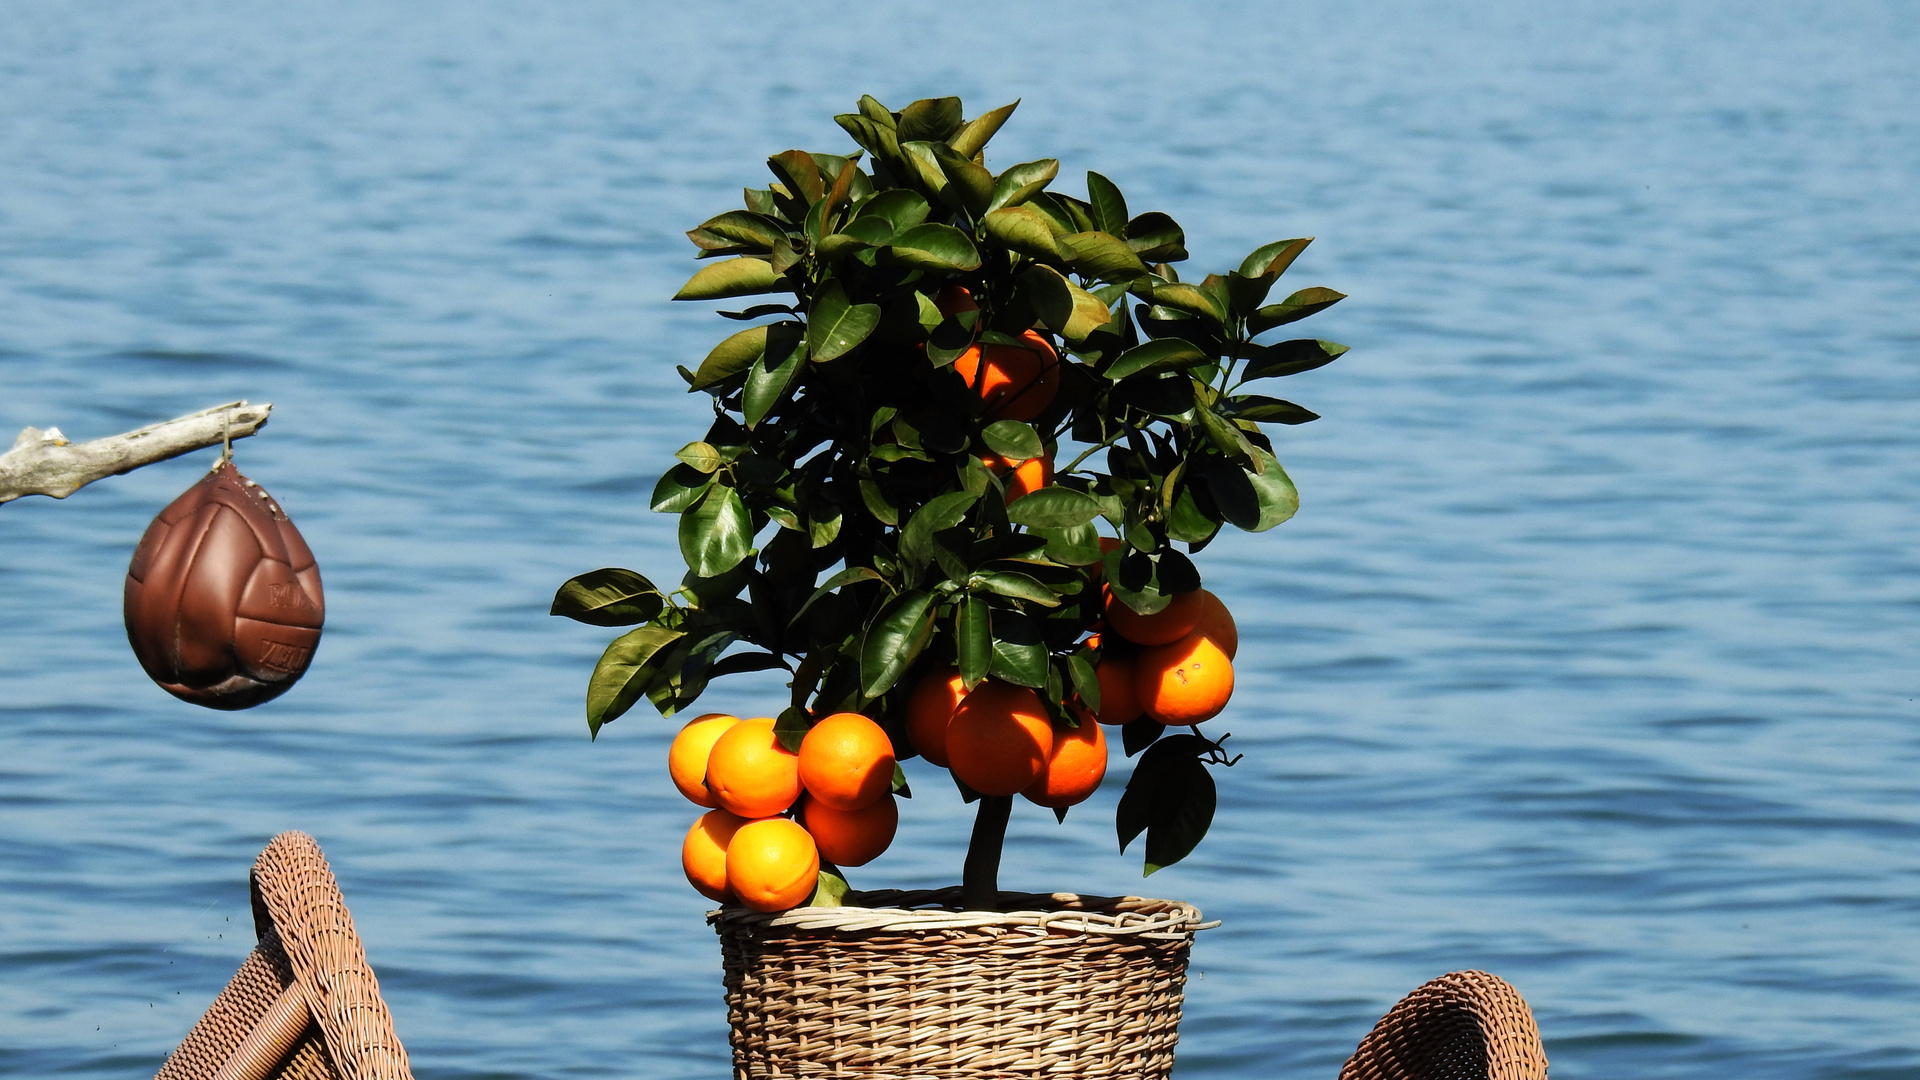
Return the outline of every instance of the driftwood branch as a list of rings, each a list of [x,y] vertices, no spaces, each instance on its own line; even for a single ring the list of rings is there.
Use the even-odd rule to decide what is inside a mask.
[[[57,427],[41,430],[30,426],[21,432],[10,451],[0,456],[0,504],[32,493],[63,499],[88,483],[191,452],[254,434],[268,419],[272,404],[251,405],[244,400],[217,406],[122,434],[76,444],[66,440]]]

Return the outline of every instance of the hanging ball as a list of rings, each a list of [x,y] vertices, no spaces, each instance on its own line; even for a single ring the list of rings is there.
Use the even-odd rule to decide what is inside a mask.
[[[225,460],[165,508],[149,525],[134,554],[125,584],[124,615],[130,643],[145,672],[161,687],[182,700],[214,709],[235,710],[252,707],[283,694],[306,671],[321,635],[325,605],[316,560],[295,526],[268,493]]]

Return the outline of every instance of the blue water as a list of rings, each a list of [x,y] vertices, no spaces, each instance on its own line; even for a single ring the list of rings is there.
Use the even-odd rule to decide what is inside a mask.
[[[650,484],[703,411],[672,374],[727,329],[702,306],[665,302],[693,267],[681,230],[733,204],[771,151],[845,144],[828,118],[868,91],[891,103],[958,92],[977,110],[1021,97],[991,163],[1059,156],[1066,190],[1090,167],[1183,222],[1200,271],[1282,236],[1321,237],[1289,277],[1353,295],[1307,326],[1355,351],[1287,388],[1326,419],[1277,437],[1305,507],[1277,532],[1223,538],[1199,564],[1241,616],[1240,692],[1220,724],[1247,758],[1221,777],[1221,816],[1195,857],[1148,880],[1112,844],[1120,769],[1065,825],[1019,813],[1004,884],[1180,897],[1226,921],[1197,945],[1179,1068],[1183,1077],[1330,1077],[1376,1017],[1423,979],[1466,966],[1503,974],[1533,1002],[1557,1077],[1883,1078],[1920,1076],[1920,557],[1920,4],[1895,3],[867,5],[863,19],[805,5],[8,3],[0,17],[0,432],[52,424],[89,438],[240,397],[275,402],[273,423],[237,454],[302,527],[326,574],[328,633],[310,675],[282,700],[234,715],[179,704],[148,683],[124,643],[118,595],[144,524],[212,460],[206,452],[50,499],[0,506],[0,1074],[147,1076],[215,994],[250,942],[245,868],[276,830],[309,830],[332,858],[420,1077],[720,1077],[728,1065],[716,946],[675,858],[690,810],[663,777],[667,724],[638,709],[589,744],[579,702],[606,633],[544,615],[557,582],[603,564],[674,576],[673,521],[645,509]],[[856,883],[918,887],[957,877],[966,812],[920,765],[899,844]],[[711,690],[713,705],[758,712],[779,688],[757,675]]]

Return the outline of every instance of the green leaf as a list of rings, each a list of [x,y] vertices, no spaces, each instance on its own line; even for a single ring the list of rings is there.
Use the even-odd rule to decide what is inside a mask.
[[[1124,232],[1128,220],[1126,202],[1119,188],[1103,175],[1089,171],[1087,184],[1093,219],[1099,231],[1116,236]]]
[[[897,137],[902,143],[915,140],[942,141],[953,135],[962,127],[962,102],[958,97],[917,100],[901,110],[897,122]]]
[[[894,772],[890,787],[891,792],[903,798],[912,798],[912,793],[902,766],[896,760],[894,768]]]
[[[1071,264],[1075,271],[1090,279],[1111,282],[1131,282],[1149,274],[1146,265],[1123,240],[1104,232],[1080,232],[1062,238],[1061,243],[1072,251]]]
[[[1022,462],[1042,456],[1046,451],[1040,436],[1029,424],[1015,420],[999,420],[982,429],[982,439],[993,453],[1011,462]]]
[[[1154,787],[1149,813],[1143,875],[1148,876],[1187,857],[1208,832],[1216,809],[1217,795],[1215,782],[1205,765],[1196,758],[1186,758],[1172,764]]]
[[[818,879],[816,890],[804,906],[810,908],[843,906],[845,897],[851,887],[842,875],[835,871],[823,867],[818,873]]]
[[[669,513],[678,513],[690,507],[706,493],[710,482],[709,476],[701,471],[683,463],[675,466],[667,471],[656,484],[650,502],[650,508],[656,512]]]
[[[914,513],[900,535],[899,548],[902,558],[918,566],[924,566],[932,557],[933,534],[959,525],[965,518],[967,512],[979,498],[976,493],[965,491],[955,491],[936,496]]]
[[[1270,281],[1284,273],[1314,239],[1309,237],[1277,241],[1258,248],[1247,256],[1238,272],[1248,278],[1265,278]]]
[[[904,188],[898,188],[879,193],[860,207],[856,214],[856,223],[873,220],[882,222],[891,230],[883,240],[871,242],[880,247],[896,235],[924,222],[931,212],[931,206],[920,193]]]
[[[847,585],[862,581],[885,581],[884,577],[876,571],[867,567],[850,567],[837,573],[816,589],[790,620],[789,625],[797,624],[800,619],[813,604],[827,595]]]
[[[806,710],[792,705],[781,711],[776,720],[773,731],[777,739],[786,750],[797,754],[811,725],[810,718]]]
[[[979,154],[989,140],[1012,114],[1020,103],[1018,99],[1011,103],[982,114],[965,124],[960,131],[947,140],[952,149],[962,156],[970,159]]]
[[[1225,325],[1229,313],[1209,292],[1200,286],[1186,283],[1156,283],[1150,293],[1155,305],[1166,307],[1198,316],[1216,326]]]
[[[918,186],[927,193],[945,200],[948,181],[944,170],[941,166],[935,144],[928,141],[920,140],[908,142],[904,141],[899,145],[902,170],[906,175],[904,179],[917,182]]]
[[[994,177],[985,167],[957,153],[943,143],[935,143],[932,147],[935,158],[948,182],[943,195],[953,204],[976,216],[984,212],[994,189]]]
[[[860,673],[862,695],[869,699],[879,697],[890,689],[930,640],[933,627],[934,597],[923,590],[913,590],[896,597],[885,607],[867,632],[861,647]]]
[[[1129,221],[1122,235],[1136,255],[1145,262],[1176,262],[1188,258],[1188,253],[1184,246],[1184,232],[1174,219],[1161,212],[1147,212]]]
[[[1025,600],[1048,608],[1060,606],[1060,599],[1046,585],[1029,575],[1008,571],[980,574],[979,584],[989,591],[1000,595]]]
[[[1012,251],[1041,259],[1063,259],[1066,254],[1055,241],[1053,232],[1045,216],[1028,205],[999,208],[985,215],[983,223],[988,234]]]
[[[853,304],[849,301],[844,284],[838,279],[831,279],[818,291],[811,309],[807,329],[807,351],[814,362],[826,362],[842,356],[863,342],[878,324],[881,313],[880,305],[872,303]]]
[[[1170,539],[1190,544],[1203,543],[1213,536],[1220,528],[1220,523],[1203,510],[1195,493],[1195,483],[1182,483],[1166,521],[1167,532]]]
[[[1321,367],[1332,362],[1348,351],[1348,347],[1329,341],[1309,339],[1296,339],[1263,347],[1243,372],[1242,381],[1264,378],[1288,376]]]
[[[1148,752],[1135,765],[1116,812],[1116,827],[1121,851],[1125,851],[1130,842],[1152,824],[1155,791],[1169,771],[1181,762],[1195,761],[1208,752],[1209,743],[1199,735],[1177,734],[1165,738],[1152,745]]]
[[[1040,528],[1031,530],[1033,535],[1044,540],[1046,557],[1053,562],[1071,566],[1086,566],[1101,562],[1102,556],[1097,529],[1091,520],[1082,524],[1056,529]]]
[[[1035,264],[1028,267],[1018,275],[1019,285],[1043,324],[1070,342],[1078,342],[1112,322],[1112,312],[1107,304],[1051,267]]]
[[[985,678],[992,658],[992,634],[990,608],[984,597],[966,596],[956,607],[954,632],[958,666],[965,687],[970,690]]]
[[[786,231],[779,223],[765,216],[747,211],[728,211],[703,223],[695,232],[704,231],[737,244],[757,246],[770,250],[774,244],[786,236]]]
[[[1010,167],[996,178],[987,208],[990,211],[1023,203],[1046,187],[1058,175],[1059,163],[1054,159],[1043,159]]]
[[[1085,650],[1079,650],[1068,656],[1066,662],[1074,693],[1086,707],[1097,715],[1101,707],[1100,687],[1096,671]]]
[[[1225,410],[1233,419],[1256,421],[1269,421],[1292,425],[1303,424],[1319,418],[1320,415],[1291,402],[1259,395],[1246,395],[1229,398],[1225,403]]]
[[[646,691],[653,675],[647,664],[660,650],[685,636],[684,631],[649,624],[618,637],[604,650],[589,681],[585,708],[590,731],[595,737],[602,726],[628,711]]]
[[[800,324],[794,323],[779,323],[769,328],[766,350],[758,360],[749,365],[742,401],[743,420],[749,428],[755,427],[782,402],[799,380],[807,355]]]
[[[726,675],[765,670],[783,669],[787,666],[777,655],[766,652],[747,652],[729,655],[722,658],[708,668],[706,674],[709,680]]]
[[[1009,505],[1007,509],[1008,517],[1012,522],[1029,528],[1060,529],[1087,524],[1100,514],[1100,505],[1093,497],[1074,489],[1058,485],[1049,485],[1026,495]]]
[[[676,458],[700,472],[711,475],[726,464],[726,459],[717,448],[704,441],[696,441],[687,444],[675,453]]]
[[[769,166],[787,189],[800,197],[809,207],[821,201],[826,193],[826,181],[818,164],[810,154],[799,150],[789,150],[772,156],[768,161]]]
[[[892,526],[898,524],[898,509],[889,502],[877,484],[871,480],[863,478],[858,481],[858,489],[867,511],[877,520],[886,525]]]
[[[1048,649],[1033,619],[1019,612],[1002,609],[994,618],[992,656],[989,663],[989,673],[1004,681],[1037,689],[1045,687],[1049,670]]]
[[[1210,406],[1201,406],[1194,411],[1204,433],[1217,449],[1229,457],[1252,463],[1256,449],[1247,438],[1244,432]]]
[[[693,508],[682,513],[678,530],[679,545],[686,563],[697,576],[705,578],[717,577],[736,566],[750,554],[753,534],[750,515],[736,490],[716,484]]]
[[[695,274],[672,299],[677,300],[707,300],[768,293],[780,290],[786,283],[765,259],[742,257],[710,263]]]
[[[1264,469],[1248,477],[1255,490],[1260,508],[1258,520],[1250,531],[1259,532],[1268,530],[1290,519],[1298,511],[1299,499],[1297,489],[1277,460],[1269,453],[1256,447],[1255,452],[1264,464]]]
[[[647,622],[659,614],[665,602],[661,592],[647,578],[630,570],[618,568],[604,568],[572,577],[557,590],[549,612],[595,626],[622,626]]]
[[[981,265],[980,257],[971,240],[958,229],[940,223],[925,223],[906,230],[885,250],[891,261],[912,267],[950,273],[972,271]]]
[[[884,105],[870,95],[862,95],[857,104],[860,114],[882,124],[889,130],[893,130],[897,120]]]
[[[1248,334],[1257,335],[1269,330],[1307,317],[1344,299],[1346,295],[1325,287],[1312,287],[1294,292],[1280,303],[1259,308],[1247,321]]]
[[[1117,381],[1143,371],[1181,369],[1208,362],[1215,359],[1190,342],[1177,338],[1161,338],[1147,341],[1124,352],[1102,373],[1110,380]]]

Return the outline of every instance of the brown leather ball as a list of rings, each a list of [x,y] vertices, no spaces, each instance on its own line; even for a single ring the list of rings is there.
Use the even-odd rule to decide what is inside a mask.
[[[267,492],[225,461],[166,507],[149,525],[134,554],[125,584],[124,613],[129,639],[142,667],[158,685],[180,699],[214,709],[238,711],[282,695],[308,668],[321,635],[325,604],[315,558],[297,529]]]

